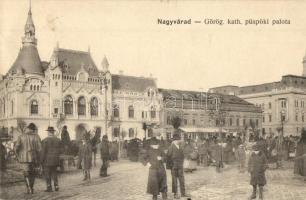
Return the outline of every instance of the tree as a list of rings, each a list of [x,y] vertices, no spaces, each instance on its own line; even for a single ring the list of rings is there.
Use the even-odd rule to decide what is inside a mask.
[[[173,127],[173,128],[177,130],[181,125],[181,121],[182,121],[180,117],[176,116],[173,118],[172,117],[171,123]]]

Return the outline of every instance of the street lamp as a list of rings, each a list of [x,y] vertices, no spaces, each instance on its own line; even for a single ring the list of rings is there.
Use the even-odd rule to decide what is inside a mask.
[[[108,124],[107,126],[108,120],[108,116],[107,101],[107,93],[109,81],[106,77],[106,76],[105,74],[102,80],[102,85],[104,88],[104,100],[105,104],[104,109],[105,125],[105,135],[108,135]]]
[[[282,155],[282,146],[284,134],[284,124],[286,117],[286,112],[287,111],[283,110],[280,112],[281,118],[281,133],[279,134],[278,141],[278,152],[277,167],[281,167],[282,165],[282,157],[279,155]]]

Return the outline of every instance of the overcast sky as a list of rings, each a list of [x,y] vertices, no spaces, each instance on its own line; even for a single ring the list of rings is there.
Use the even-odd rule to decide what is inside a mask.
[[[111,73],[117,73],[121,69],[126,75],[147,76],[151,73],[157,78],[159,87],[169,88],[199,90],[228,84],[241,86],[268,82],[279,81],[282,75],[289,74],[302,75],[302,59],[306,51],[306,2],[298,1],[198,1],[161,1],[134,1],[66,0],[32,0],[32,8],[33,18],[36,28],[36,36],[38,40],[38,49],[42,60],[49,60],[57,41],[62,48],[88,51],[88,45],[94,60],[99,67],[104,55],[109,59]],[[28,0],[0,0],[0,73],[5,74],[16,58],[20,47],[29,5]],[[157,18],[166,19],[182,19],[203,20],[207,18],[217,19],[238,18],[243,20],[251,18],[256,19],[264,18],[275,19],[290,19],[291,24],[274,26],[270,25],[255,26],[233,25],[210,25],[198,24],[174,26],[157,25]]]

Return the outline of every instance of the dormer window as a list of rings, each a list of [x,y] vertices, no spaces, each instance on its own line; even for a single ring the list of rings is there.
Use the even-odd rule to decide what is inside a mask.
[[[78,80],[81,81],[86,81],[86,78],[84,73],[82,71],[80,74],[79,72]]]

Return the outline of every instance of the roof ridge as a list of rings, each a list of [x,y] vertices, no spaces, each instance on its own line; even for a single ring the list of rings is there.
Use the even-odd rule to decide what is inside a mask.
[[[249,87],[264,86],[262,85],[274,84],[281,83],[281,81],[273,81],[275,82],[271,82],[259,84],[250,85],[244,86],[239,87],[239,89]]]
[[[86,51],[77,50],[71,49],[59,48],[56,50],[54,51],[67,51],[73,53],[81,53],[90,55],[90,53]]]
[[[112,76],[120,76],[129,77],[143,79],[148,79],[153,80],[156,78],[152,77],[144,77],[132,75],[117,74],[112,74]]]
[[[186,90],[172,89],[158,88],[160,90],[174,91],[187,92],[203,93],[208,93],[206,92],[192,90]]]

